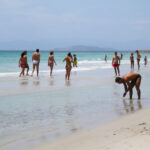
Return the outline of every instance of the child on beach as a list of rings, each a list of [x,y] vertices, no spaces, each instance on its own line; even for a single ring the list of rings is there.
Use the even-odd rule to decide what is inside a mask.
[[[73,56],[73,67],[77,67],[77,58],[75,54]]]
[[[33,75],[35,68],[37,69],[37,77],[39,73],[39,68],[40,58],[39,49],[36,49],[36,53],[35,51],[32,56],[33,66],[32,75],[30,76],[34,76]]]
[[[56,64],[53,54],[55,53],[52,51],[50,51],[50,55],[48,59],[48,65],[50,68],[50,76],[52,76],[52,73],[54,64],[54,62],[56,66]]]
[[[148,60],[147,61],[147,56],[145,56],[144,59],[144,63],[145,67],[146,67]]]
[[[134,57],[132,52],[130,58],[131,67],[131,71],[134,70]]]
[[[115,52],[115,55],[112,60],[112,65],[114,68],[115,74],[117,77],[117,71],[119,76],[120,76],[120,69],[119,71],[120,59],[118,55],[117,57],[117,52]]]
[[[63,62],[66,61],[66,68],[65,66],[66,70],[65,79],[68,80],[66,79],[70,80],[70,75],[72,66],[71,65],[72,61],[71,54],[70,51],[67,56],[67,58],[66,56],[63,60]]]

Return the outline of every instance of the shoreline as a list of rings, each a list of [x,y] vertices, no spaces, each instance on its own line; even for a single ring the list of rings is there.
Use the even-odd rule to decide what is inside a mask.
[[[115,150],[119,149],[126,150],[146,150],[150,148],[150,119],[148,114],[150,113],[150,107],[143,109],[124,116],[119,118],[118,119],[93,128],[85,131],[82,131],[78,133],[74,133],[68,136],[66,136],[57,140],[56,141],[41,145],[37,147],[30,149],[33,150],[50,150],[48,149],[57,150],[108,150]]]

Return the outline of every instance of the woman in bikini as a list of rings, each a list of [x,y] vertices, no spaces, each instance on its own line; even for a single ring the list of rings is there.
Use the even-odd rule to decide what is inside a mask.
[[[138,50],[136,51],[137,55],[137,60],[138,70],[140,70],[140,60],[141,56]]]
[[[134,57],[132,52],[130,57],[131,67],[131,71],[134,70]]]
[[[67,58],[66,56],[63,60],[63,62],[66,61],[66,72],[65,79],[68,80],[66,79],[70,80],[70,74],[72,66],[71,65],[72,62],[71,53],[68,53]]]
[[[26,63],[26,58],[24,57],[26,53],[25,51],[21,53],[21,56],[19,60],[19,67],[21,67],[21,71],[19,76],[20,78],[22,74],[24,76],[25,65]]]
[[[52,73],[54,64],[54,62],[56,66],[56,64],[53,54],[55,53],[52,51],[50,51],[50,55],[48,59],[48,65],[50,68],[50,76],[52,76]]]

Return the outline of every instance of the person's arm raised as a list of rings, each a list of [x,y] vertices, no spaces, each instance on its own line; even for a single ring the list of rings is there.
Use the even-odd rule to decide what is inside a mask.
[[[66,56],[63,60],[63,62],[66,61]]]

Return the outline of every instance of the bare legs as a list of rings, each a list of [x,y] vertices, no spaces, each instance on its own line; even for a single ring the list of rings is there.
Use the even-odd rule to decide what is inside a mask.
[[[138,70],[140,70],[140,60],[137,59]]]
[[[31,74],[32,77],[35,69],[35,66],[37,71],[37,76],[38,78],[39,70],[39,64],[33,64],[32,76]]]
[[[131,71],[135,70],[134,69],[134,62],[131,61]]]
[[[67,79],[70,80],[70,76],[71,68],[70,67],[66,67],[66,72],[65,77],[66,81]]]
[[[141,97],[141,93],[140,88],[141,78],[138,78],[135,84],[135,86],[134,84],[129,92],[130,99],[132,99],[133,91],[133,87],[136,86],[136,87],[138,98],[139,100]]]
[[[50,76],[52,76],[53,66],[53,64],[50,64]]]
[[[20,78],[22,74],[24,77],[24,72],[25,68],[23,66],[22,69],[19,76]]]
[[[29,70],[29,66],[27,68],[27,72],[26,74],[28,77],[29,73],[28,75]]]
[[[136,82],[136,87],[138,98],[139,100],[141,97],[141,93],[140,88],[141,78],[138,78]]]
[[[115,67],[114,68],[115,74],[117,77],[117,71],[119,76],[120,76],[120,73],[119,66]]]

